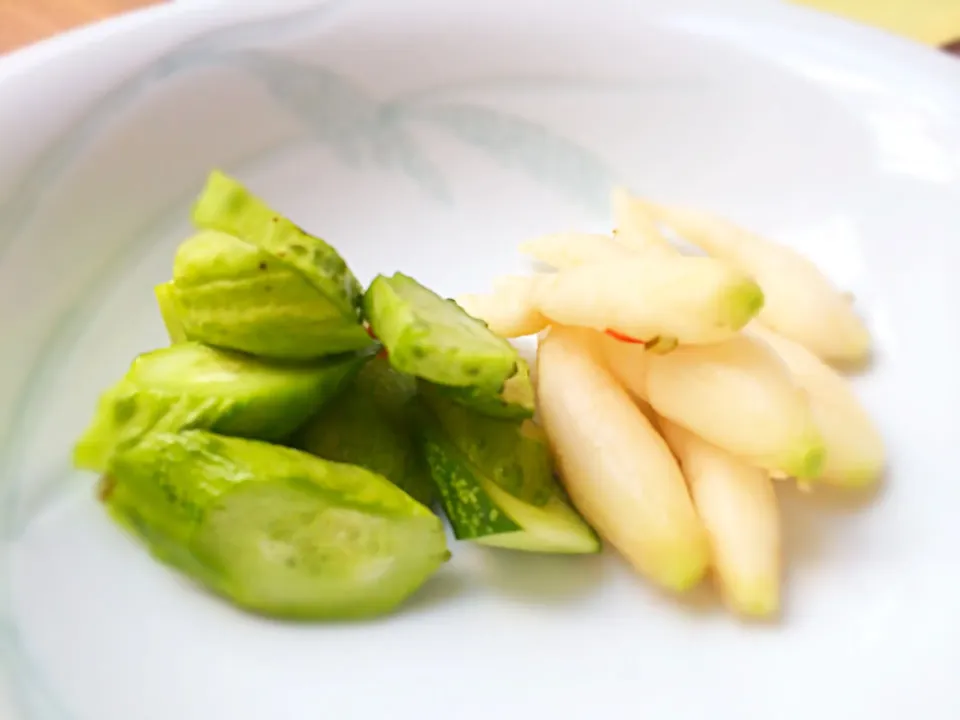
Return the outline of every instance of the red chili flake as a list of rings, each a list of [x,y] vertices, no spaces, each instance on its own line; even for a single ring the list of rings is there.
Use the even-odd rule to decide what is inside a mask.
[[[368,335],[373,339],[378,340],[377,336],[369,325],[364,325],[365,329]],[[378,353],[376,357],[379,358],[386,358],[388,355],[387,349],[384,346]]]
[[[646,345],[645,341],[623,334],[611,329],[608,329],[604,332],[609,336],[619,341],[632,344]]]

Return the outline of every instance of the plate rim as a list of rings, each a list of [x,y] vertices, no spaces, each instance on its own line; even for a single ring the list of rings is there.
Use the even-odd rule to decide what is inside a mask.
[[[179,37],[175,44],[189,41],[193,34],[252,18],[253,14],[248,12],[242,17],[224,4],[211,5],[174,3],[140,10],[63,34],[16,52],[0,60],[0,98],[5,93],[5,80],[32,72],[51,63],[64,62],[98,44],[101,51],[119,52],[117,45],[132,31],[152,33],[160,23],[170,22],[175,27],[185,22],[191,31]],[[960,65],[948,56],[934,49],[884,31],[808,8],[777,3],[733,1],[730,16],[732,24],[751,17],[785,25],[794,12],[806,17],[810,27],[791,28],[798,36],[809,35],[821,27],[826,28],[834,39],[841,40],[849,36],[855,51],[860,52],[865,45],[873,52],[874,45],[882,50],[888,47],[892,58],[906,57],[904,71],[909,74],[915,72],[928,83],[956,83],[960,76]],[[689,8],[702,9],[716,16],[724,13],[725,9],[715,7],[710,0],[684,0],[666,9],[652,9],[652,16],[668,17]],[[263,19],[280,16],[289,11],[291,3],[283,2],[258,16]],[[0,473],[7,474],[7,458],[0,458]],[[4,671],[0,680],[0,695],[9,675]],[[639,8],[652,7],[651,0],[640,0]],[[35,90],[39,95],[50,91],[49,85]],[[379,3],[386,4],[390,0],[369,0],[367,4]],[[313,3],[312,8],[337,1],[326,0],[322,3]],[[168,51],[169,47],[150,56],[157,57]],[[605,0],[617,4],[625,0]],[[102,43],[111,44],[106,51]],[[578,0],[560,0],[565,3]]]
[[[0,94],[7,79],[68,55],[86,50],[96,43],[118,41],[126,31],[154,31],[156,25],[172,21],[177,23],[192,22],[213,27],[229,22],[237,22],[257,18],[267,18],[335,3],[337,0],[318,0],[308,3],[295,0],[279,0],[264,12],[264,7],[245,3],[209,2],[187,2],[183,0],[170,0],[163,4],[131,10],[50,36],[0,57]],[[724,0],[724,6],[719,9],[713,0],[675,0],[667,7],[653,0],[633,0],[635,7],[646,13],[668,16],[682,9],[701,9],[719,14],[748,15],[761,19],[788,19],[790,15],[822,27],[825,31],[849,35],[851,40],[889,45],[889,49],[912,55],[918,60],[956,75],[958,63],[940,49],[895,33],[889,30],[816,8],[783,0]],[[581,0],[555,0],[555,5],[578,5]],[[389,5],[390,0],[362,0],[367,4]],[[625,0],[602,0],[614,4],[620,4]]]

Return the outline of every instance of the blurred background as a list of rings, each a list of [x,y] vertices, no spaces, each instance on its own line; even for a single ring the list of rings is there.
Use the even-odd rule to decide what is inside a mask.
[[[960,54],[960,0],[766,0],[770,2],[790,1],[806,5],[879,27],[929,45],[941,47]],[[158,0],[0,0],[0,55],[58,33],[128,11],[159,4]]]

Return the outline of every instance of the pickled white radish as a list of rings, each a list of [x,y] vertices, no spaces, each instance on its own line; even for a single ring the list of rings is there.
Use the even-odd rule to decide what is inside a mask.
[[[661,418],[658,423],[663,436],[679,461],[690,488],[696,509],[703,522],[710,539],[713,566],[724,601],[734,611],[745,616],[766,617],[777,614],[780,604],[781,560],[781,530],[778,504],[772,482],[767,473],[736,458],[677,425]]]
[[[706,534],[693,506],[682,473],[664,440],[604,366],[596,352],[593,332],[555,326],[541,341],[538,356],[538,402],[542,423],[554,451],[563,483],[578,510],[637,570],[665,588],[682,591],[698,583],[706,571],[709,554]]]
[[[806,391],[813,415],[825,442],[826,458],[820,478],[829,484],[852,488],[866,488],[878,482],[885,468],[886,454],[883,439],[877,427],[861,404],[848,381],[803,346],[753,322],[749,327],[749,331],[768,343],[788,367],[797,383]]]
[[[555,233],[538,237],[520,244],[519,251],[546,265],[558,269],[569,268],[596,262],[613,262],[636,254],[633,250],[606,235],[585,233]]]
[[[617,187],[610,193],[615,225],[614,239],[638,252],[671,255],[679,254],[677,249],[671,245],[659,230],[655,217],[644,203],[622,187]]]
[[[648,406],[646,385],[648,353],[642,345],[634,345],[621,342],[608,336],[598,337],[597,342],[600,354],[609,370],[633,398],[641,407]],[[651,408],[650,413],[656,414]]]
[[[611,370],[630,391],[647,400],[658,414],[688,429],[712,443],[749,463],[770,471],[781,471],[790,476],[807,479],[818,478],[823,466],[825,447],[805,393],[794,381],[788,369],[770,347],[755,338],[739,335],[722,343],[681,347],[666,356],[643,352],[643,362],[636,362],[636,349],[606,341],[602,345]]]
[[[729,338],[754,317],[763,303],[763,295],[756,283],[724,262],[704,257],[638,255],[611,263],[592,263],[537,277],[533,301],[538,310],[553,323],[610,331],[643,342],[658,337],[676,338],[681,344],[711,343]]]
[[[779,334],[803,345],[823,359],[846,364],[863,364],[870,355],[871,340],[868,330],[850,302],[809,259],[790,248],[770,241],[745,230],[726,220],[703,212],[683,208],[649,205],[658,220],[674,228],[679,234],[711,255],[730,262],[755,279],[764,291],[766,301],[758,319]]]
[[[533,301],[534,278],[509,276],[500,278],[494,282],[493,292],[484,294],[467,294],[456,297],[456,302],[470,315],[486,322],[491,331],[505,338],[512,338],[535,334],[547,327],[548,321],[536,308]]]

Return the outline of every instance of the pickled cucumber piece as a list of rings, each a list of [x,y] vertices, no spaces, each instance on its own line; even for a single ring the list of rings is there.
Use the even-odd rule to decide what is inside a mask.
[[[535,413],[535,391],[531,380],[529,364],[522,358],[517,358],[517,372],[507,380],[500,391],[495,393],[471,387],[436,386],[447,398],[483,414],[505,418],[531,418]]]
[[[441,520],[381,476],[355,466],[328,462],[296,450],[252,440],[220,436],[203,430],[178,433],[154,433],[119,451],[112,459],[105,501],[113,517],[138,537],[154,556],[241,607],[260,614],[293,619],[330,619],[370,617],[390,612],[412,594],[450,557]]]
[[[155,287],[155,295],[163,322],[171,342],[174,344],[186,341],[188,338],[181,322],[175,301],[173,297],[173,288],[171,283],[163,283]]]
[[[416,380],[393,369],[385,358],[377,358],[366,365],[347,389],[299,432],[296,442],[297,447],[327,460],[356,464],[384,476],[421,503],[429,506],[434,500],[434,486],[420,452],[415,430],[416,418],[415,406],[417,390]]]
[[[338,302],[333,302],[296,268],[260,249],[255,245],[223,232],[206,229],[180,244],[175,258],[170,293],[176,315],[187,337],[212,345],[278,359],[310,359],[358,349],[370,345],[371,340],[351,309]]]
[[[315,287],[329,304],[335,306],[346,319],[359,320],[363,289],[342,258],[334,248],[321,239],[311,235],[271,208],[234,179],[219,171],[213,171],[193,209],[192,220],[199,229],[218,230],[241,239],[297,270]]]
[[[600,540],[572,507],[555,479],[545,435],[532,420],[512,421],[481,415],[448,400],[432,389],[424,386],[422,393],[431,418],[423,430],[425,454],[444,508],[458,539],[475,540],[482,544],[525,551],[557,553],[590,553],[600,551]]]
[[[324,241],[307,233],[246,190],[239,182],[216,170],[210,176],[193,209],[193,221],[201,231],[180,246],[175,260],[171,294],[176,315],[189,338],[213,345],[270,357],[305,359],[358,349],[371,343],[360,322],[362,288],[339,254]]]
[[[210,429],[223,434],[272,440],[285,439],[340,391],[368,359],[368,354],[358,353],[301,364],[280,364],[229,351],[219,350],[193,342],[185,342],[137,356],[126,376],[101,396],[95,416],[73,451],[76,467],[102,472],[118,444],[135,440],[147,432],[163,430],[174,432],[183,429]]]
[[[397,273],[390,277],[381,275],[374,279],[364,297],[364,311],[373,331],[388,350],[390,363],[400,371],[443,385],[472,388],[478,392],[495,395],[504,388],[504,383],[517,372],[518,354],[510,343],[491,332],[482,321],[472,318],[453,301],[445,300],[406,275]]]
[[[445,398],[437,387],[422,383],[421,390],[424,403],[440,429],[461,454],[495,484],[522,501],[538,506],[545,505],[556,488],[551,460],[542,431],[533,421],[511,421],[483,415]]]

